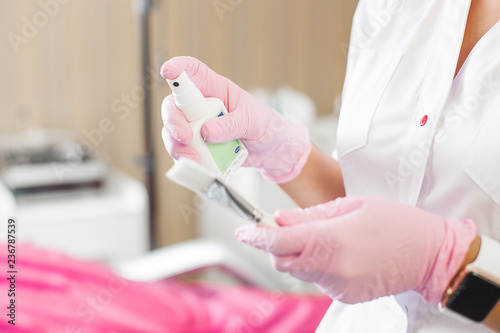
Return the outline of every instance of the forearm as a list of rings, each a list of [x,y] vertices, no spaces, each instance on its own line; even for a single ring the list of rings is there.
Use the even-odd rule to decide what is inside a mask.
[[[307,162],[298,176],[293,181],[279,185],[300,207],[307,207],[333,200],[338,197],[345,196],[345,190],[343,182],[341,170],[338,162],[329,156],[320,151],[318,148],[313,146]]]

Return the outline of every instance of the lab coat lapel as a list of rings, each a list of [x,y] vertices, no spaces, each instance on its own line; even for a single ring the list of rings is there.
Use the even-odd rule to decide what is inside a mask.
[[[413,205],[417,203],[432,147],[434,137],[439,120],[449,95],[464,34],[470,4],[470,0],[446,0],[443,6],[441,14],[441,24],[438,29],[432,49],[432,53],[426,71],[426,75],[423,81],[414,119],[409,131],[403,152],[402,159],[411,160],[418,152],[420,162],[415,166],[413,174],[404,181],[398,183],[398,197],[400,201]]]

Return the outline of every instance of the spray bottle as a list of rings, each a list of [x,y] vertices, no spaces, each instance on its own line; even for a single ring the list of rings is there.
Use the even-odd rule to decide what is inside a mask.
[[[188,77],[186,73],[182,72],[177,78],[167,81],[172,90],[176,105],[183,112],[193,131],[193,141],[189,144],[201,154],[201,164],[219,175],[223,175],[226,178],[236,171],[246,159],[248,155],[248,151],[239,139],[234,140],[222,143],[214,144],[206,142],[201,135],[201,127],[206,120],[215,117],[219,117],[227,114],[227,110],[221,100],[216,98],[205,98],[200,91]]]

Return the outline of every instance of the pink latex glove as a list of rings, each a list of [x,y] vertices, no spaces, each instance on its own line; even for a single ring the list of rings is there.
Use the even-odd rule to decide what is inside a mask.
[[[414,290],[421,294],[426,302],[438,302],[449,281],[459,268],[476,234],[475,222],[468,220],[462,223],[450,221],[438,215],[424,211],[418,208],[385,199],[365,197],[345,197],[320,205],[305,209],[279,211],[274,215],[281,228],[268,228],[249,225],[238,228],[235,234],[236,238],[255,247],[270,252],[273,263],[277,270],[288,273],[304,281],[316,283],[325,294],[346,303],[355,303],[367,301],[380,297],[397,294],[409,290]]]
[[[161,76],[166,79],[173,79],[178,77],[184,70],[205,97],[215,97],[221,99],[228,111],[228,115],[207,120],[202,128],[202,134],[205,140],[211,143],[220,143],[240,138],[248,149],[249,155],[243,166],[255,167],[259,169],[265,178],[278,183],[288,182],[297,176],[306,162],[311,149],[308,131],[306,127],[290,122],[267,105],[251,95],[228,79],[214,72],[203,63],[193,57],[175,57],[164,63],[161,69]],[[183,156],[199,162],[201,157],[196,150],[188,145],[192,140],[193,133],[182,112],[176,107],[173,96],[169,95],[164,100],[162,106],[162,116],[164,124],[162,134],[166,149],[172,157],[176,160]]]

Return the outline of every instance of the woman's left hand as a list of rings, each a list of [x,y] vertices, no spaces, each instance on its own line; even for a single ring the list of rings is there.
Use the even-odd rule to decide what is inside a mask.
[[[316,283],[323,292],[332,298],[347,303],[355,303],[367,301],[384,296],[396,294],[409,290],[414,290],[421,294],[427,302],[438,302],[449,281],[458,270],[476,234],[475,222],[469,220],[458,222],[450,221],[441,216],[410,206],[384,199],[368,197],[344,197],[324,204],[302,209],[276,211],[275,218],[282,227],[270,228],[248,225],[238,228],[235,234],[236,238],[255,247],[269,252],[276,269],[305,281]]]

